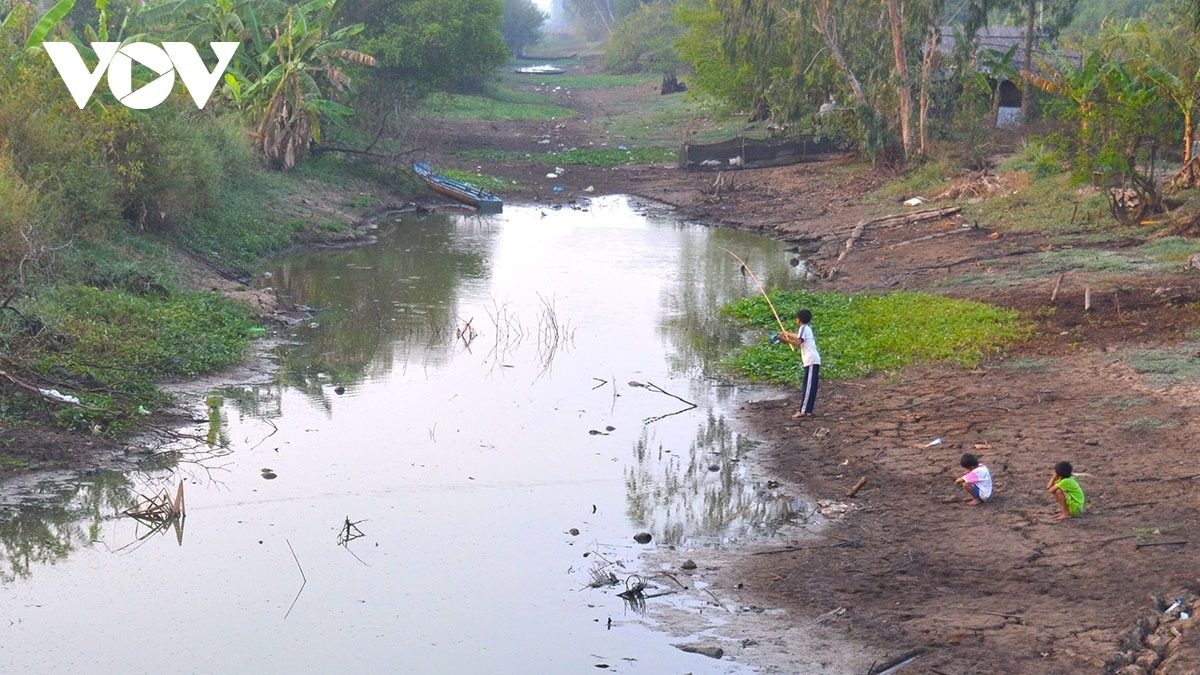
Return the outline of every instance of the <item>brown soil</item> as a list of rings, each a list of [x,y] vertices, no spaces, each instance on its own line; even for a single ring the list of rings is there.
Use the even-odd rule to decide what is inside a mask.
[[[826,277],[817,288],[840,291],[928,290],[982,300],[1019,310],[1034,327],[1033,339],[971,371],[929,365],[861,380],[824,382],[816,418],[794,421],[791,396],[746,404],[745,419],[774,449],[760,460],[787,489],[852,507],[817,538],[773,543],[768,551],[745,551],[722,571],[714,591],[748,606],[786,609],[794,617],[828,616],[824,630],[877,647],[881,660],[919,650],[920,656],[905,672],[1034,674],[1091,672],[1182,673],[1200,669],[1199,639],[1188,621],[1163,620],[1160,599],[1200,594],[1200,534],[1193,483],[1200,475],[1190,445],[1199,433],[1196,385],[1162,385],[1126,364],[1131,351],[1153,347],[1188,347],[1184,332],[1198,324],[1200,291],[1190,274],[1072,278],[1022,279],[1013,272],[1056,244],[1042,235],[1003,233],[959,216],[913,225],[869,228],[839,263],[838,259],[856,222],[879,213],[860,198],[888,178],[839,158],[824,161],[779,168],[726,172],[719,190],[715,173],[688,173],[669,166],[637,166],[603,170],[571,167],[558,178],[545,177],[554,167],[534,162],[490,162],[482,171],[516,181],[518,190],[507,198],[559,204],[605,193],[632,194],[672,205],[685,218],[752,230],[797,243],[800,253]],[[475,166],[452,153],[476,147],[527,152],[617,142],[601,132],[606,111],[622,111],[657,92],[632,88],[560,95],[580,116],[552,124],[442,124],[429,131],[434,162],[466,170]],[[1058,523],[1046,482],[1058,460],[1071,460],[1089,499],[1085,516]],[[995,475],[996,495],[984,506],[967,506],[954,483],[962,452],[976,452]],[[844,495],[862,476],[867,484],[851,499]]]

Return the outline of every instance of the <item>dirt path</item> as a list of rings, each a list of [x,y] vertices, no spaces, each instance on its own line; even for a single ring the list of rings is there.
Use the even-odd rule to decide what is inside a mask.
[[[782,611],[791,625],[813,625],[831,640],[851,639],[878,649],[871,661],[914,653],[920,656],[904,672],[1037,674],[1090,672],[1163,673],[1198,672],[1200,657],[1191,621],[1161,620],[1165,599],[1200,594],[1200,525],[1195,514],[1197,467],[1190,444],[1200,433],[1196,386],[1159,382],[1130,368],[1130,356],[1147,347],[1188,349],[1185,333],[1200,320],[1195,278],[1186,274],[1105,278],[1086,312],[1084,279],[1030,279],[1015,272],[1055,244],[1040,236],[993,232],[986,223],[955,217],[912,225],[868,229],[842,261],[838,259],[856,222],[878,213],[857,199],[884,179],[833,159],[819,163],[729,173],[723,189],[714,189],[715,174],[682,172],[666,165],[600,169],[571,168],[557,179],[545,179],[546,166],[523,162],[496,163],[485,171],[516,180],[521,189],[510,199],[563,202],[611,192],[633,194],[671,204],[683,217],[748,229],[795,242],[810,263],[829,276],[817,288],[850,292],[919,289],[984,300],[1020,310],[1035,327],[1035,338],[971,372],[926,366],[857,381],[823,383],[817,417],[795,423],[789,398],[761,400],[744,406],[745,421],[774,446],[769,456],[759,458],[785,490],[848,506],[813,540],[798,523],[793,540],[774,542],[770,551],[725,552],[711,591],[733,603]],[[436,130],[442,163],[472,169],[452,153],[467,146],[541,152],[546,143],[573,148],[604,138],[598,120],[655,92],[632,89],[574,94],[564,101],[581,112],[574,121],[533,125],[446,125]],[[1071,460],[1089,497],[1087,513],[1079,519],[1055,523],[1046,483],[1055,461]],[[982,507],[966,506],[955,489],[959,456],[967,451],[977,453],[995,474],[996,496]],[[836,666],[794,663],[771,672],[838,672]],[[844,495],[861,476],[868,480],[853,499]]]

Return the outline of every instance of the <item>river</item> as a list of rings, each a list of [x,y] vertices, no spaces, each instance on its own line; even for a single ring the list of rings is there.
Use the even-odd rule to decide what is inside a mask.
[[[673,636],[655,621],[654,604],[671,602],[669,595],[629,604],[617,594],[651,573],[639,566],[643,553],[729,546],[771,535],[797,506],[756,475],[753,459],[763,448],[732,417],[738,403],[757,393],[719,369],[720,358],[747,338],[717,308],[758,290],[729,251],[747,260],[756,277],[769,287],[798,287],[804,270],[780,242],[742,232],[681,222],[662,210],[615,195],[563,207],[509,205],[495,217],[452,212],[396,214],[379,220],[379,243],[358,249],[304,252],[280,261],[265,283],[316,313],[272,353],[276,364],[267,378],[214,389],[195,402],[198,423],[188,430],[212,443],[153,458],[135,472],[98,472],[9,486],[0,528],[0,586],[4,595],[2,672],[322,673],[352,670],[373,673],[749,673],[753,665],[683,652],[673,645],[705,641],[705,635]],[[183,526],[154,531],[122,513],[138,495],[173,494],[182,481],[188,514]],[[646,592],[670,590],[670,581],[655,577]]]

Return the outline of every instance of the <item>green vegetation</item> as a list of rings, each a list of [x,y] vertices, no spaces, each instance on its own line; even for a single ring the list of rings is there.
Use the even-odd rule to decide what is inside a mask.
[[[641,73],[627,74],[604,73],[578,74],[565,73],[561,75],[556,75],[543,81],[545,86],[559,88],[565,90],[602,90],[629,87],[639,87],[643,86],[652,87],[658,85],[658,78]]]
[[[513,186],[507,180],[497,177],[479,173],[450,169],[438,170],[441,175],[489,192],[502,192],[506,190],[511,190]]]
[[[1010,174],[1009,189],[972,207],[971,216],[995,228],[1007,231],[1070,234],[1103,228],[1111,230],[1112,222],[1105,196],[1099,190],[1079,191],[1077,182],[1066,172],[1038,179],[1025,171]]]
[[[1180,422],[1175,421],[1163,420],[1155,418],[1138,418],[1131,420],[1125,421],[1121,426],[1126,429],[1133,430],[1151,430],[1178,427]]]
[[[520,153],[484,150],[463,152],[462,156],[475,159],[490,161],[500,161],[518,159],[538,161],[550,164],[587,166],[604,168],[632,164],[649,164],[675,161],[679,151],[675,148],[634,147],[626,149],[614,148],[574,149],[557,152],[533,153]]]
[[[849,296],[824,292],[773,292],[770,297],[789,330],[793,329],[795,311],[804,306],[812,310],[821,353],[823,376],[840,379],[856,377],[875,372],[893,372],[915,363],[944,362],[966,368],[977,366],[983,359],[1022,339],[1030,332],[1017,313],[981,303],[910,292],[877,295]],[[727,362],[730,367],[750,378],[799,385],[798,355],[784,345],[771,345],[765,336],[780,329],[764,297],[753,296],[734,303],[725,310],[748,327],[760,331],[764,338],[737,351]]]
[[[457,94],[435,97],[426,102],[419,111],[420,115],[444,119],[467,120],[549,121],[571,117],[575,114],[573,110],[556,106],[550,98],[537,93],[522,93],[506,90],[497,89],[486,96]]]
[[[36,317],[40,325],[39,339],[20,344],[22,361],[31,365],[27,376],[61,384],[60,394],[75,398],[80,405],[63,407],[54,414],[59,426],[78,431],[100,429],[113,432],[124,430],[133,414],[146,414],[165,401],[155,383],[172,375],[196,375],[230,365],[243,357],[252,325],[244,308],[216,294],[169,290],[150,281],[143,281],[140,295],[127,289],[61,284],[46,291],[25,306],[25,317]]]
[[[1200,359],[1196,358],[1194,345],[1186,345],[1181,347],[1171,348],[1136,350],[1129,355],[1127,361],[1136,372],[1147,375],[1151,381],[1161,386],[1186,383],[1195,385],[1200,382]]]

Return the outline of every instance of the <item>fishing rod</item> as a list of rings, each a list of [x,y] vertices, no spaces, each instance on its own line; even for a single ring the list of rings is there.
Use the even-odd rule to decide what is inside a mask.
[[[783,323],[772,301],[762,285],[744,260],[727,248],[722,247],[722,250],[729,254],[741,264],[741,268],[752,280],[766,301],[776,321],[782,332],[788,332]],[[797,349],[793,344],[787,343],[793,352]]]

